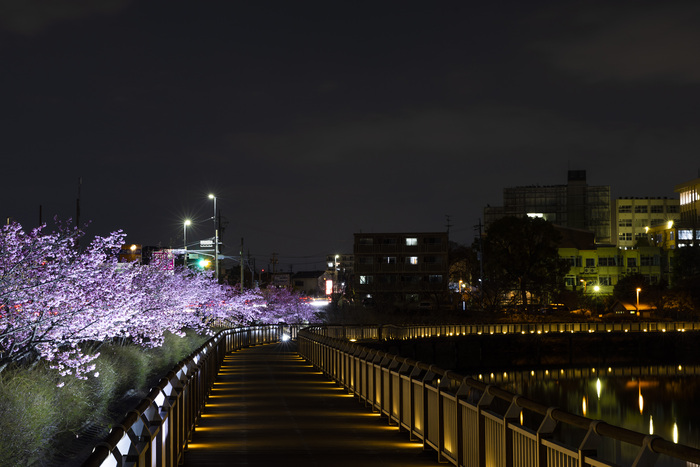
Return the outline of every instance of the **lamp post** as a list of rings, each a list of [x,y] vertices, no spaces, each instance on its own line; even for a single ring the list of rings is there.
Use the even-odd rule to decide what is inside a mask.
[[[334,276],[333,293],[339,292],[338,291],[338,284],[337,286],[338,278],[338,261],[339,255],[336,254],[334,257]]]
[[[190,224],[191,226],[191,221],[188,219],[186,219],[183,224],[183,249],[187,251],[187,241],[186,236],[187,228]],[[183,264],[186,269],[187,266],[187,252],[185,251],[184,255]]]
[[[216,196],[213,194],[209,194],[208,197],[213,200],[214,214],[213,218],[215,230],[214,247],[215,274],[215,277],[218,283],[219,277],[219,272],[218,249],[218,226],[217,219]]]
[[[636,287],[636,304],[637,316],[640,316],[639,297],[641,290],[642,289],[638,287],[637,289]]]

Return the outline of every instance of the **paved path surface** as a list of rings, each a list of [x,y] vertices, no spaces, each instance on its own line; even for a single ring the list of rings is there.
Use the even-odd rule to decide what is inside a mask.
[[[437,466],[437,454],[433,451],[424,451],[420,443],[410,442],[407,432],[399,432],[396,426],[388,426],[386,420],[372,413],[337,384],[329,380],[295,352],[292,343],[282,343],[242,349],[227,356],[213,389],[212,394],[184,458],[186,466],[345,466],[362,467],[375,466],[390,467]]]

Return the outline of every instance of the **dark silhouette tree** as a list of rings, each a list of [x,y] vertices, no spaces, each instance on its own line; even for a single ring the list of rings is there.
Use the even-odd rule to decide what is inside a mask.
[[[697,314],[700,313],[700,246],[688,246],[674,250],[672,277],[672,289],[668,297],[668,306],[675,309],[680,312]]]
[[[496,287],[502,290],[517,290],[523,311],[527,308],[528,292],[542,301],[547,301],[563,288],[563,279],[569,268],[568,262],[558,255],[558,246],[561,236],[552,224],[540,218],[518,217],[505,217],[492,223],[486,233],[484,240],[485,275],[490,288]]]

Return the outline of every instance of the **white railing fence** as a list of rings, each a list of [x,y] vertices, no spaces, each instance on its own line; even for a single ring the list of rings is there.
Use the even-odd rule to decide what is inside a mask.
[[[427,364],[365,347],[350,341],[412,335],[416,337],[464,332],[465,326],[418,326],[402,329],[391,326],[373,326],[363,330],[359,327],[321,326],[301,330],[298,335],[299,353],[368,406],[387,418],[388,422],[395,425],[437,452],[438,461],[466,467],[571,466],[613,466],[615,461],[599,457],[601,444],[611,440],[636,451],[632,466],[650,466],[656,464],[659,457],[676,465],[700,464],[700,450],[670,442],[657,436],[646,435],[549,407],[497,387]],[[581,442],[571,447],[558,438],[562,426],[581,432]],[[518,325],[509,325],[508,332],[520,332]],[[634,328],[633,332],[644,332],[644,326]],[[483,325],[496,326],[493,332],[503,332],[499,325]],[[591,332],[586,328],[575,332]]]

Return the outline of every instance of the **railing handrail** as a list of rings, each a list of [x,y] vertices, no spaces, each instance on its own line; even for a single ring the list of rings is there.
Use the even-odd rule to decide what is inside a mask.
[[[518,334],[576,333],[617,332],[626,333],[633,332],[681,332],[700,331],[700,322],[682,321],[628,321],[624,322],[554,322],[532,323],[484,323],[462,324],[419,324],[397,325],[390,324],[378,325],[335,325],[331,324],[310,327],[314,332],[332,337],[394,339],[421,338],[450,335]]]
[[[373,400],[372,389],[364,386],[376,383],[377,376],[372,376],[371,383],[366,381],[349,383],[343,379],[348,375],[341,373],[352,371],[346,368],[351,363],[339,363],[343,358],[352,359],[363,362],[367,369],[357,372],[352,378],[368,378],[373,366],[397,375],[409,375],[418,370],[423,374],[431,373],[443,380],[439,385],[438,393],[450,393],[453,398],[459,394],[468,394],[473,390],[504,401],[509,405],[521,408],[562,423],[585,430],[601,437],[608,438],[649,450],[654,455],[662,454],[696,464],[700,464],[700,449],[671,442],[657,436],[650,436],[604,422],[577,415],[558,408],[548,406],[493,385],[489,385],[475,379],[425,363],[364,346],[348,340],[347,334],[354,335],[360,333],[359,326],[350,326],[342,330],[343,337],[329,336],[324,334],[341,334],[339,326],[313,326],[299,331],[300,353],[338,382],[374,406],[377,402]],[[388,326],[368,326],[372,333],[383,336],[382,329]],[[431,416],[441,418],[441,414],[422,414],[424,425]],[[446,452],[440,452],[438,447],[438,456],[452,461]],[[378,396],[380,403],[379,409],[385,411],[382,396]],[[416,326],[420,328],[444,328],[448,326]],[[345,355],[345,357],[331,356],[329,352]],[[419,437],[424,436],[419,432],[410,433]],[[428,410],[428,404],[423,404],[423,410]],[[389,410],[387,414],[391,422],[392,414]],[[398,367],[409,368],[400,371]],[[405,328],[415,329],[416,325]],[[378,393],[383,395],[383,387]],[[398,329],[402,327],[391,326]]]

